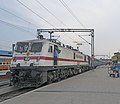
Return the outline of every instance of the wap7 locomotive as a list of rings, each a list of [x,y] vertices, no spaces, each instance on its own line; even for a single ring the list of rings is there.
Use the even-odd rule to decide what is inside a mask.
[[[36,87],[40,86],[45,83],[49,83],[72,76],[86,71],[90,69],[90,57],[87,55],[82,54],[82,53],[77,50],[74,49],[70,46],[65,46],[65,45],[60,43],[53,40],[49,40],[45,39],[41,38],[43,39],[38,39],[25,41],[17,42],[16,45],[13,55],[13,60],[11,66],[11,75],[10,84],[14,86],[21,87]]]

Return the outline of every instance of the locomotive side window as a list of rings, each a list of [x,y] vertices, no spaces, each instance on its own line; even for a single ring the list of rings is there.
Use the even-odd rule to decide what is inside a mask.
[[[52,52],[51,53],[53,52],[53,47],[51,46],[49,46],[48,52]]]
[[[85,59],[88,57],[84,56],[84,61],[88,61]]]
[[[73,59],[75,59],[75,51],[74,54]]]
[[[36,43],[32,43],[31,48],[31,52],[41,52],[43,44],[40,42]]]

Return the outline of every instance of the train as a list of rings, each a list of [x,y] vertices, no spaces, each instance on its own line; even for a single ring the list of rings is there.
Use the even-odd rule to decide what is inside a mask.
[[[54,82],[59,81],[62,79],[65,79],[74,75],[76,75],[87,71],[92,69],[91,66],[91,57],[87,55],[86,55],[79,51],[68,45],[65,45],[58,41],[54,39],[51,39],[53,40],[43,38],[43,36],[40,36],[40,38],[32,40],[21,41],[16,43],[15,46],[15,48],[13,54],[13,59],[11,63],[10,74],[9,72],[10,78],[10,85],[24,88],[27,87],[38,87],[44,84],[45,83],[50,83]]]
[[[0,51],[0,79],[7,78],[6,75],[7,72],[9,71],[11,63],[12,57],[12,52],[11,51],[1,50]]]

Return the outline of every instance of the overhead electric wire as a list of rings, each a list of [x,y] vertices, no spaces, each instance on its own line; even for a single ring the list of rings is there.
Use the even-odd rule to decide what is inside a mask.
[[[61,3],[68,11],[79,23],[82,27],[86,28],[83,24],[77,17],[73,12],[68,6],[64,0],[59,0]],[[78,35],[79,37],[83,39],[83,40],[89,44],[90,44],[87,40],[82,37],[83,36]]]
[[[28,32],[32,34],[35,34],[31,32],[24,29],[19,26],[12,24],[2,20],[0,20],[0,22],[1,22],[10,26],[14,28],[16,28],[23,31]],[[0,8],[2,10],[20,19],[23,20],[23,21],[35,26],[35,27],[39,27],[38,26],[24,19],[9,11],[2,8]],[[45,9],[53,16],[61,23],[66,26],[68,26],[64,23],[56,16],[48,9],[41,3],[37,0],[34,0],[37,2]],[[67,36],[69,38],[72,40],[73,40],[71,37]],[[17,0],[18,2],[20,1],[18,0]],[[23,4],[23,3],[22,2],[22,4]],[[24,6],[25,6],[25,5],[24,4]],[[28,8],[27,7],[27,9],[28,9]],[[31,10],[31,9],[30,8],[30,10]],[[65,36],[66,36],[66,35],[65,34]]]
[[[65,26],[68,26],[64,23],[55,15],[47,8],[40,2],[37,0],[35,0],[38,4],[42,6],[46,11],[56,18],[56,20],[57,20]],[[71,37],[67,36],[69,39],[73,40]]]
[[[65,2],[66,1],[60,0],[59,0],[60,2],[68,11],[76,20],[82,27],[86,28],[83,24],[77,17],[74,13],[68,6]]]
[[[2,10],[18,18],[22,20],[23,20],[23,21],[35,26],[35,27],[39,27],[38,26],[22,18],[9,11],[2,8],[0,8]]]
[[[35,0],[38,4],[42,6],[46,11],[56,18],[56,20],[57,20],[65,26],[68,26],[64,23],[55,15],[47,8],[40,2],[37,0]],[[69,39],[73,40],[71,37],[67,36]],[[65,36],[66,36],[66,35],[65,34]]]
[[[81,36],[79,35],[77,35],[81,38],[87,43],[91,45],[91,43],[89,42]]]
[[[53,16],[64,25],[67,26],[66,24],[62,22],[59,18],[56,17],[58,16],[56,16],[48,9],[40,2],[38,0],[34,0],[40,5]],[[80,36],[82,39],[88,43],[84,38]],[[67,36],[69,38],[72,40],[73,40],[71,37]],[[68,7],[67,4],[66,6]],[[73,13],[72,10],[71,12]],[[79,22],[80,22],[80,21],[79,20]],[[83,24],[82,23],[82,25],[83,25]]]
[[[23,6],[34,14],[38,17],[45,21],[46,22],[53,27],[56,28],[55,26],[50,23],[45,19],[43,18],[38,14],[31,9],[23,3],[18,0],[15,0]],[[72,41],[73,39],[69,37]],[[46,7],[46,9],[47,9],[47,8]]]
[[[38,17],[44,21],[48,24],[52,26],[52,27],[56,27],[55,26],[42,17],[31,9],[23,3],[21,1],[17,0],[16,1],[26,8],[26,9],[30,11]]]
[[[64,23],[55,15],[46,7],[39,1],[37,0],[35,0],[40,6],[41,4],[41,8],[42,7],[53,16],[55,16],[53,17],[57,19],[55,20],[57,20],[61,23],[66,26],[66,24]]]
[[[57,28],[49,22],[38,14],[28,7],[28,6],[25,5],[24,3],[21,2],[22,1],[16,0],[19,3],[27,9],[32,12],[32,13],[35,14],[35,15],[53,27]],[[71,14],[82,26],[85,27],[70,9],[67,5],[63,0],[62,1],[61,0],[59,0],[64,6]],[[58,20],[62,22],[61,20],[60,20],[51,12],[44,6],[39,1],[36,0],[45,9]],[[68,37],[73,40],[72,38]],[[83,39],[85,40],[84,38]],[[63,2],[62,1],[63,1]]]
[[[40,18],[46,22],[50,25],[54,27],[55,29],[56,27],[50,23],[45,19],[43,18],[38,14],[31,9],[23,3],[18,0],[15,0],[18,2],[22,5],[27,9]],[[50,14],[51,13],[56,17],[52,12],[50,12],[47,8],[42,5],[40,6],[43,6],[45,8],[46,8],[47,11],[49,11]],[[69,37],[72,41],[73,39]],[[40,2],[39,3],[40,5]],[[59,19],[59,21],[60,21],[60,20]]]
[[[16,25],[10,23],[3,20],[0,20],[0,22],[7,25],[7,26],[15,28],[22,31],[30,33],[34,35],[35,35],[35,34],[31,32],[20,27]]]
[[[9,11],[2,8],[0,8],[2,10],[18,18],[22,20],[35,26],[35,27],[39,27],[38,26],[22,18],[16,15]],[[63,21],[58,20],[61,22]],[[53,15],[55,16],[54,13]],[[70,36],[69,38],[71,39]],[[56,18],[57,20],[57,17]],[[65,25],[65,24],[64,23],[64,25]]]

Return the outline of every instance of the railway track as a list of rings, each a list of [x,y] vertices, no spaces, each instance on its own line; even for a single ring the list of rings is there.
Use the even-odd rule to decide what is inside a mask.
[[[0,91],[0,102],[4,101],[8,99],[11,99],[12,98],[20,95],[33,90],[37,88],[16,88],[11,86],[7,86],[8,88],[7,90],[6,87],[3,87],[4,90],[2,91]],[[38,87],[38,88],[48,85],[47,83],[43,84],[42,86]],[[7,83],[3,83],[5,84],[0,86],[2,87],[3,86],[6,84],[10,84],[6,82]],[[69,78],[73,77],[72,75],[71,77],[67,77]],[[64,80],[66,79],[62,79],[60,81]],[[57,82],[53,82],[51,83],[55,83]],[[80,74],[82,74],[81,72]],[[79,74],[78,73],[78,75],[79,75]],[[2,93],[1,94],[1,92],[2,92]]]
[[[20,95],[26,93],[35,89],[38,89],[36,88],[18,88],[10,86],[3,86],[2,88],[1,86],[0,95],[0,102],[2,102],[8,99],[10,99]],[[41,86],[37,88],[39,88],[47,85],[47,83],[46,83]]]
[[[30,91],[36,89],[34,88],[29,88],[25,89],[19,89],[11,91],[1,94],[0,95],[0,102],[4,101],[11,98],[15,97]]]
[[[0,87],[7,85],[9,85],[9,81],[8,80],[6,81],[0,81]]]

